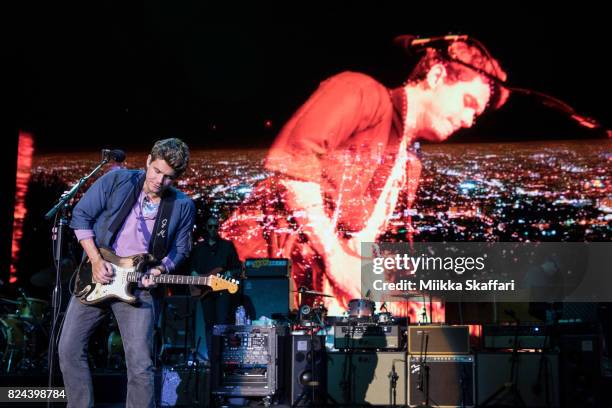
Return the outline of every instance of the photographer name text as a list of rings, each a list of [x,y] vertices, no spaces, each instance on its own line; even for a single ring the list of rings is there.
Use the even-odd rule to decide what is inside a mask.
[[[467,280],[463,282],[458,282],[450,280],[433,279],[427,280],[422,279],[417,281],[405,280],[401,280],[397,282],[387,282],[383,280],[375,280],[373,283],[373,289],[377,291],[469,291],[515,291],[515,280],[505,281],[501,281],[496,279],[492,279],[487,281]]]

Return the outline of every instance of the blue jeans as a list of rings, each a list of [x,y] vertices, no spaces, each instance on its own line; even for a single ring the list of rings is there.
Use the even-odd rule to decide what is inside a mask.
[[[147,290],[135,289],[134,294],[139,299],[139,303],[132,305],[119,301],[111,302],[110,307],[118,323],[125,353],[128,380],[126,408],[144,407],[154,407],[155,396],[154,389],[153,333],[158,311],[158,301]],[[83,304],[73,296],[67,309],[58,349],[60,366],[62,373],[69,407],[79,408],[93,407],[93,389],[87,351],[89,339],[98,324],[108,311],[108,307],[89,306]]]

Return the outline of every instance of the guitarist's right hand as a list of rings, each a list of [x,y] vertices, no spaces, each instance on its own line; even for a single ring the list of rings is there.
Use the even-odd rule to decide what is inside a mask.
[[[92,238],[87,238],[79,241],[81,245],[87,254],[87,255],[92,267],[92,278],[93,282],[106,284],[110,282],[114,274],[111,264],[105,261],[96,244]]]
[[[92,273],[94,282],[106,284],[110,282],[114,274],[111,264],[101,257],[97,260],[92,262]]]

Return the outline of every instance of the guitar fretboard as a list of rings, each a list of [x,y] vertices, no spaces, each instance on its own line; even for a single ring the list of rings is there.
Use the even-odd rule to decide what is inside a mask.
[[[178,275],[167,275],[163,274],[158,276],[153,276],[153,280],[157,283],[170,284],[179,284],[202,285],[209,285],[210,277],[204,276]],[[143,273],[137,272],[128,272],[127,275],[127,280],[130,282],[139,282],[144,275]]]

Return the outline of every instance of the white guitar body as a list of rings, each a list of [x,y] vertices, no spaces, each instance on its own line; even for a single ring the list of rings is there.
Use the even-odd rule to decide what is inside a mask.
[[[129,291],[131,283],[127,279],[128,273],[135,272],[135,267],[128,268],[112,265],[114,273],[115,275],[109,284],[95,283],[91,283],[91,291],[83,298],[85,302],[93,304],[98,302],[102,299],[106,299],[115,298],[128,303],[135,303],[137,299],[135,296],[131,295]]]

